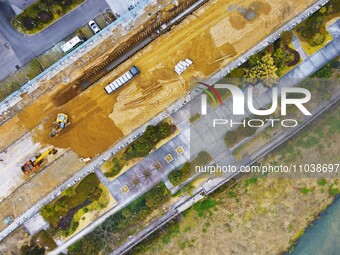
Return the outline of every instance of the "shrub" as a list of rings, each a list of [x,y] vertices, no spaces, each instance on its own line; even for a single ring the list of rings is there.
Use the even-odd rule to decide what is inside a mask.
[[[169,181],[175,186],[177,186],[190,177],[190,163],[188,162],[186,162],[182,167],[176,170],[172,171],[169,175]]]
[[[208,152],[204,151],[200,151],[202,152],[199,152],[195,159],[194,159],[190,162],[195,166],[199,165],[201,166],[206,165],[212,160],[211,156]]]
[[[232,146],[237,140],[237,136],[235,131],[229,131],[225,134],[224,139],[225,143],[229,146]]]
[[[107,177],[113,177],[119,174],[122,168],[123,168],[124,162],[124,161],[117,157],[114,157],[111,161],[111,167],[110,171],[105,173],[104,175]]]
[[[145,133],[128,147],[124,154],[124,159],[129,159],[147,156],[152,149],[158,142],[167,137],[173,132],[176,127],[166,122],[162,122],[155,126],[151,125],[147,127]]]
[[[36,23],[35,25],[34,19],[31,18],[27,16],[24,16],[22,19],[23,26],[28,30],[31,30],[36,27]]]
[[[323,34],[318,32],[318,33],[315,34],[312,39],[310,44],[312,45],[310,46],[314,46],[321,45],[324,41],[326,37],[326,34]]]
[[[51,12],[44,10],[42,11],[40,11],[37,15],[38,20],[42,22],[43,23],[48,23],[52,21],[53,19],[53,14]]]
[[[63,0],[59,1],[60,4],[65,7],[72,5],[73,1],[72,3],[72,0]]]

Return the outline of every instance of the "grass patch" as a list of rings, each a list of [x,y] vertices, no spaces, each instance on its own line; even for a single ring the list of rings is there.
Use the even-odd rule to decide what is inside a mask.
[[[42,67],[39,62],[36,58],[22,68],[22,70],[24,74],[28,79],[32,79],[36,77],[38,75],[43,71],[43,67]]]
[[[298,38],[303,49],[306,53],[306,54],[310,56],[317,52],[318,51],[334,39],[328,31],[326,31],[325,39],[324,39],[323,43],[315,46],[310,45],[308,42],[304,41],[302,37],[298,34],[300,33],[295,32],[297,37]]]
[[[244,128],[244,126],[240,125],[235,130],[229,131],[225,134],[224,139],[225,144],[230,148],[237,144],[244,139],[253,135],[257,130],[257,128],[248,126],[247,124]],[[244,121],[247,123],[249,119],[250,118],[246,118]]]
[[[327,180],[325,179],[319,179],[317,182],[318,185],[321,186],[325,186],[327,184]]]
[[[190,116],[189,121],[191,122],[189,123],[194,123],[201,118],[201,115],[198,113],[193,114],[195,115]]]
[[[246,179],[244,184],[245,192],[247,192],[249,188],[249,186],[252,184],[256,184],[257,182],[257,178],[255,177],[251,177],[253,178]]]
[[[171,225],[167,231],[161,236],[161,239],[163,244],[167,244],[170,243],[171,239],[179,234],[180,234],[180,229],[179,224],[177,221],[176,223]]]
[[[178,169],[175,170],[170,173],[168,177],[170,182],[175,186],[177,186],[190,177],[190,163],[188,162],[186,162],[183,166]]]
[[[340,189],[334,186],[334,183],[330,185],[328,190],[330,195],[335,196],[339,194],[340,194]]]
[[[174,186],[178,186],[186,180],[191,176],[191,164],[193,164],[193,167],[198,166],[196,165],[204,166],[208,164],[212,159],[210,154],[209,153],[205,151],[200,151],[202,152],[199,152],[195,159],[194,158],[191,162],[187,162],[183,164],[180,168],[173,171],[168,175],[169,180]]]
[[[210,212],[210,209],[216,206],[216,202],[210,197],[207,198],[202,201],[198,201],[200,202],[195,203],[193,207],[196,212],[197,212],[199,217],[204,217],[206,213],[206,212]]]
[[[306,187],[304,187],[300,189],[300,192],[304,195],[305,195],[311,192],[312,190]]]

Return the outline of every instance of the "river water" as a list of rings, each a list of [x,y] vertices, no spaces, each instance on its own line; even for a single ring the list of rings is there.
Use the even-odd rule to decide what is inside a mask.
[[[293,252],[289,255],[340,255],[340,197],[338,196],[334,203],[329,207],[321,214],[319,219],[315,221],[313,226],[309,227],[305,232],[305,233],[298,241]]]

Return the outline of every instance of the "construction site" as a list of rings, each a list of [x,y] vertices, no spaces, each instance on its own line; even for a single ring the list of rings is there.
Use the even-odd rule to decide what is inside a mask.
[[[176,25],[169,27],[164,25],[197,1],[179,0],[175,6],[172,1],[161,0],[145,8],[146,15],[157,7],[161,9],[142,23],[123,25],[115,29],[112,36],[47,81],[41,81],[36,92],[24,97],[20,107],[11,109],[11,119],[6,119],[1,115],[2,123],[0,130],[0,177],[3,181],[0,192],[0,229],[6,227],[2,220],[10,214],[17,217],[85,165],[79,158],[92,158],[106,150],[121,138],[145,123],[176,100],[189,91],[191,77],[201,78],[208,77],[228,64],[316,1],[308,0],[302,2],[291,0],[279,0],[274,3],[269,0],[256,1],[250,0],[218,0],[208,1]],[[109,96],[103,88],[130,69],[133,65],[139,68],[141,73]],[[112,70],[112,63],[149,37],[153,40],[149,44]],[[188,58],[194,62],[179,76],[174,70],[174,66],[180,61]]]

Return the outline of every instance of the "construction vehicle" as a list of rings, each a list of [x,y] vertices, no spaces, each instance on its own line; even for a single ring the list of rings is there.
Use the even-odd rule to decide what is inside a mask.
[[[41,168],[42,164],[44,161],[46,156],[50,155],[51,154],[56,154],[57,152],[57,150],[53,147],[48,149],[44,152],[42,153],[40,153],[33,158],[29,160],[23,165],[21,166],[21,170],[27,175],[36,171]]]
[[[68,115],[67,115],[63,113],[58,113],[56,121],[53,123],[54,125],[51,132],[50,136],[53,137],[59,134],[66,126],[70,124],[68,121]]]

